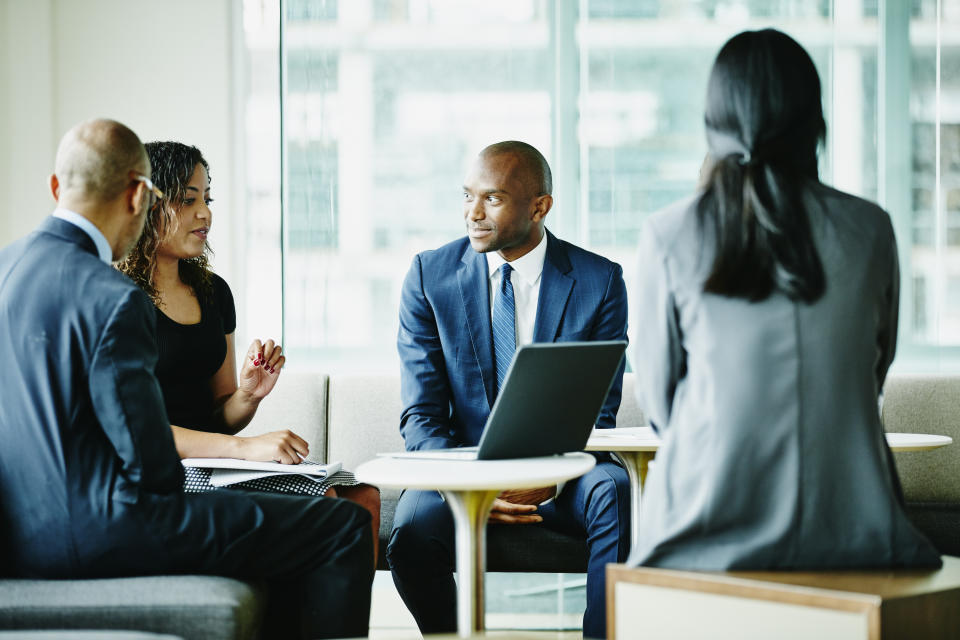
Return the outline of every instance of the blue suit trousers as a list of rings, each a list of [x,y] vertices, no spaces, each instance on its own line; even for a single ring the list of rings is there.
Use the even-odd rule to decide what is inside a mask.
[[[406,605],[413,615],[422,633],[452,633],[456,631],[456,588],[453,576],[455,568],[454,526],[450,510],[437,492],[408,490],[400,497],[387,550],[387,557],[396,586]],[[502,525],[507,526],[545,526],[557,531],[586,537],[588,547],[587,604],[583,624],[584,637],[606,638],[605,601],[605,567],[607,563],[623,562],[628,555],[630,520],[629,482],[625,470],[612,462],[599,462],[590,472],[567,483],[557,499],[541,506],[537,511],[543,518],[543,525]]]

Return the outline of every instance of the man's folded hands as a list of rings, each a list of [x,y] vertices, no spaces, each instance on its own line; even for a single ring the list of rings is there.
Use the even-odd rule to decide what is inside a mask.
[[[557,486],[505,491],[494,501],[488,522],[510,524],[528,524],[542,522],[542,518],[537,512],[537,506],[556,495]]]

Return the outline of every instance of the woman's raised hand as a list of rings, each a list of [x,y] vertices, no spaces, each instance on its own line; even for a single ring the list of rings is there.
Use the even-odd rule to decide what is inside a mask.
[[[238,457],[246,460],[257,461],[273,461],[285,464],[297,464],[309,454],[309,447],[307,442],[289,430],[284,430],[256,436],[239,438],[240,452]]]
[[[257,400],[264,398],[274,387],[285,362],[281,347],[269,339],[264,343],[257,339],[252,342],[247,352],[239,375],[238,388]]]

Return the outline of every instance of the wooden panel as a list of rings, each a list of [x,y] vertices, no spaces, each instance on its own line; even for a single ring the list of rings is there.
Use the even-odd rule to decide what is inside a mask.
[[[648,568],[629,569],[621,565],[607,565],[608,595],[610,597],[612,582],[626,582],[740,597],[760,599],[799,605],[858,612],[876,610],[878,618],[881,598],[869,594],[845,592],[807,586],[740,578],[728,573],[705,573]]]
[[[614,595],[616,603],[614,624],[608,626],[609,637],[626,639],[640,637],[683,640],[709,637],[713,640],[810,640],[869,640],[870,611],[851,611],[785,603],[775,601],[632,583],[622,582],[616,585]]]
[[[623,627],[617,616],[626,615],[639,619],[635,612],[645,605],[637,604],[635,597],[625,605],[629,612],[620,613],[617,591],[622,584],[639,585],[660,590],[663,594],[659,609],[671,611],[699,611],[689,622],[703,633],[707,630],[715,637],[714,620],[704,618],[699,612],[700,605],[689,602],[687,591],[718,598],[751,599],[767,603],[828,610],[836,614],[845,613],[866,621],[868,637],[889,640],[960,640],[960,558],[945,556],[940,570],[898,570],[798,572],[736,572],[718,573],[679,571],[650,568],[629,569],[622,565],[608,565],[608,627],[614,631]],[[765,607],[744,615],[756,618],[763,629]],[[828,628],[847,629],[839,622]],[[650,612],[647,617],[652,620],[659,612]]]
[[[732,572],[719,574],[743,579],[786,584],[875,595],[885,600],[960,589],[960,558],[949,556],[942,556],[943,564],[941,569],[907,570],[903,569],[893,570],[823,571]]]

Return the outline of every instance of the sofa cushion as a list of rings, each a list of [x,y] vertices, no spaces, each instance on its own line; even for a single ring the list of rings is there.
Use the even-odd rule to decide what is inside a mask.
[[[588,551],[585,538],[557,532],[541,526],[520,526],[499,524],[487,527],[487,570],[498,572],[542,572],[565,573],[586,573]]]
[[[907,511],[912,521],[930,540],[943,555],[960,556],[960,511],[960,505],[953,503],[915,503],[907,502]]]
[[[587,549],[585,538],[577,537],[535,526],[521,527],[506,525],[494,525],[487,528],[487,570],[499,572],[537,572],[586,573]],[[382,490],[379,558],[377,568],[383,570],[389,569],[386,559],[386,548],[390,535],[400,490]]]
[[[265,593],[262,588],[249,583],[222,577],[185,575],[83,580],[44,580],[10,579],[0,580],[0,629],[89,629],[138,630],[176,635],[188,640],[238,640],[255,638],[261,623]]]
[[[329,381],[327,445],[328,461],[341,461],[344,469],[352,471],[360,464],[372,458],[379,452],[401,451],[405,448],[399,432],[399,421],[401,410],[399,375],[345,375],[331,377]],[[383,488],[381,492],[380,542],[378,568],[387,569],[385,551],[392,527],[393,519],[400,490]]]
[[[636,395],[634,385],[634,374],[629,372],[624,374],[622,390],[621,404],[617,416],[617,427],[639,427],[647,425],[647,420],[640,407]]]
[[[908,503],[960,503],[960,392],[960,376],[922,376],[913,375],[890,377],[885,385],[882,415],[885,430],[889,432],[924,433],[951,436],[954,440],[954,444],[931,451],[901,452],[894,454],[905,497]]]
[[[346,375],[332,377],[329,381],[327,448],[329,461],[341,461],[346,469],[354,469],[380,452],[401,451],[405,448],[399,429],[401,408],[399,375]]]
[[[273,390],[261,403],[251,423],[237,435],[252,436],[285,429],[293,431],[308,442],[310,449],[308,460],[322,462],[327,460],[326,441],[326,427],[328,376],[316,373],[292,372],[284,371]]]

